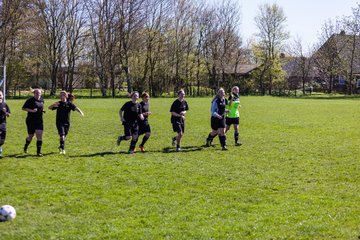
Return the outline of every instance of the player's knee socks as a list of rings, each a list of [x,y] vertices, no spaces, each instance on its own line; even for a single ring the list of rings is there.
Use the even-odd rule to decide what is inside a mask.
[[[226,146],[226,136],[219,136],[219,139],[222,147]]]
[[[24,151],[26,152],[31,141],[29,141],[26,137],[26,141],[24,147]]]
[[[234,137],[236,144],[238,142],[239,138],[239,132],[235,131],[237,132],[234,132]]]
[[[147,135],[145,135],[142,140],[142,141],[140,145],[143,146],[144,146],[144,145],[149,138]]]
[[[211,135],[211,133],[209,133],[208,138],[208,140],[213,140],[214,136]]]
[[[63,149],[64,149],[65,145],[65,141],[64,140],[60,140],[60,148]]]
[[[36,146],[37,144],[37,152],[38,154],[41,153],[42,141],[43,140],[38,140]]]
[[[137,142],[137,140],[131,140],[130,147],[131,150],[134,150]]]

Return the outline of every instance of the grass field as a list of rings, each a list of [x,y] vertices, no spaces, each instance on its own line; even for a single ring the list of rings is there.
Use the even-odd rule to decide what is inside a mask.
[[[16,208],[17,216],[14,221],[0,223],[0,239],[196,239],[359,239],[360,232],[360,99],[294,99],[267,97],[242,97],[241,120],[241,138],[244,146],[234,147],[233,130],[228,133],[229,152],[221,151],[218,139],[214,139],[214,146],[207,148],[203,145],[210,128],[210,98],[187,99],[190,109],[187,115],[187,125],[182,147],[184,152],[176,153],[171,145],[171,137],[175,135],[171,130],[169,109],[173,99],[151,99],[151,118],[152,136],[146,145],[147,153],[126,154],[130,142],[122,142],[120,146],[116,146],[116,138],[123,131],[119,121],[118,110],[127,99],[77,99],[76,104],[85,112],[85,118],[73,111],[71,128],[66,144],[67,155],[58,155],[58,139],[55,123],[55,112],[49,111],[44,116],[45,126],[43,152],[45,156],[41,158],[36,157],[35,141],[30,146],[28,156],[21,152],[26,137],[25,112],[20,109],[25,100],[8,100],[13,115],[8,119],[7,139],[4,147],[4,158],[0,160],[0,205],[9,204]],[[55,100],[46,100],[44,104],[48,106]]]

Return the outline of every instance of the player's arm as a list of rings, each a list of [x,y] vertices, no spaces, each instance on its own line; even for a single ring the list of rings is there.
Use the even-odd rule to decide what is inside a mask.
[[[218,106],[215,100],[214,102],[213,100],[211,108],[211,112],[212,116],[217,118],[222,119],[222,115],[221,117],[217,112],[218,112]]]
[[[84,116],[84,114],[80,108],[76,107],[75,110],[75,111],[79,112],[81,116]]]
[[[59,105],[59,102],[56,102],[54,103],[48,107],[48,109],[52,110],[56,109]]]
[[[121,122],[125,122],[125,119],[123,117],[123,112],[121,108],[119,111],[119,114]]]
[[[28,108],[22,108],[22,110],[32,113],[33,113],[37,112],[37,108],[32,109]]]

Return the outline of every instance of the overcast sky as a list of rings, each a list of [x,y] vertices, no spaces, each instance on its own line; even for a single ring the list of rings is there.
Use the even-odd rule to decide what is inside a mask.
[[[298,36],[299,36],[305,45],[311,45],[317,43],[321,29],[325,21],[330,19],[334,20],[338,17],[347,16],[352,14],[352,8],[356,7],[359,1],[353,0],[238,0],[240,4],[242,17],[241,28],[241,33],[245,43],[257,30],[254,22],[254,18],[258,12],[258,6],[265,3],[269,3],[270,4],[275,3],[282,7],[287,18],[287,30],[290,32],[292,40]]]

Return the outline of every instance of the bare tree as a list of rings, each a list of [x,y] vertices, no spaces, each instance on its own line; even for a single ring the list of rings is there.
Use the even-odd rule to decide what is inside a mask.
[[[340,35],[341,24],[338,20],[334,22],[330,20],[325,22],[322,28],[322,32],[320,36],[320,40],[318,49],[314,55],[314,62],[317,69],[319,75],[323,81],[326,85],[325,88],[328,93],[332,93],[335,79],[341,74],[343,65],[342,59],[340,58],[340,54],[348,44],[349,38],[344,39]],[[346,43],[342,42],[344,40],[348,41]]]
[[[116,63],[116,25],[118,20],[117,18],[118,6],[115,1],[107,0],[86,0],[86,8],[89,16],[91,32],[92,34],[95,52],[94,57],[94,67],[99,79],[99,83],[101,91],[103,97],[107,96],[107,90],[109,86],[110,78],[114,78],[114,71]]]
[[[289,52],[291,55],[290,59],[287,60],[287,64],[289,68],[287,72],[293,76],[288,76],[288,81],[290,77],[295,77],[296,84],[294,84],[295,90],[296,95],[296,90],[298,86],[298,82],[302,83],[301,84],[302,89],[304,96],[306,93],[306,87],[311,81],[314,76],[314,69],[313,71],[314,65],[312,56],[314,50],[311,46],[306,47],[301,39],[302,38],[297,37],[294,41],[289,47]]]
[[[50,78],[51,82],[50,91],[50,95],[55,95],[57,89],[58,83],[58,79],[59,69],[61,68],[61,64],[64,58],[64,45],[63,47],[65,19],[67,18],[65,7],[68,1],[56,0],[35,0],[35,5],[37,8],[40,21],[38,26],[36,26],[42,41],[44,45],[45,49],[44,61],[49,71]]]
[[[342,21],[344,26],[344,31],[349,32],[349,44],[346,50],[346,54],[343,54],[347,63],[347,68],[349,83],[349,88],[348,93],[351,94],[354,92],[354,70],[358,74],[360,73],[358,69],[357,69],[360,63],[360,57],[358,57],[360,53],[360,46],[359,48],[360,40],[360,4],[356,4],[358,5],[352,9],[352,15],[343,17]]]
[[[84,45],[84,39],[87,33],[85,27],[86,22],[84,9],[84,5],[82,0],[69,0],[65,7],[66,15],[64,30],[65,32],[65,37],[66,45],[65,43],[66,57],[66,61],[65,80],[62,89],[72,92],[73,88],[74,81],[75,71],[77,65],[77,61],[81,56]]]

